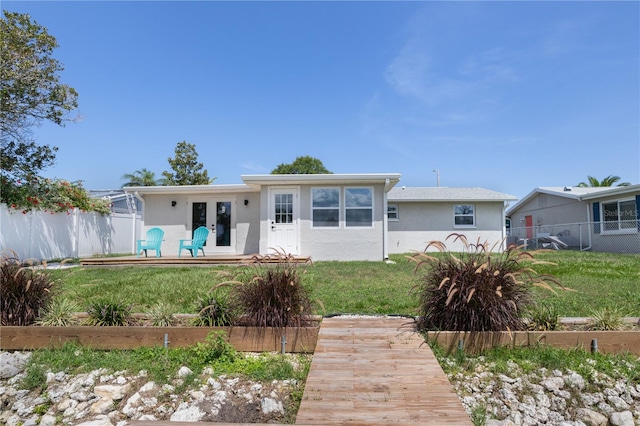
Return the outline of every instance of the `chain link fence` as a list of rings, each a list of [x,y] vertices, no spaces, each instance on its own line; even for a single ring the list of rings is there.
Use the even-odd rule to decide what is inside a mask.
[[[640,221],[630,219],[630,221],[600,222],[590,222],[548,225],[536,225],[525,227],[513,227],[507,230],[507,243],[522,246],[526,249],[574,250],[616,253],[629,253],[640,254]]]

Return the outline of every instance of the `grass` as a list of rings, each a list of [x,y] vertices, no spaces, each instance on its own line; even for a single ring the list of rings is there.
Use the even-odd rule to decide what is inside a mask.
[[[220,275],[227,267],[218,266],[209,268],[152,268],[130,267],[113,269],[81,268],[50,271],[54,276],[61,280],[61,294],[85,308],[95,301],[112,298],[133,304],[132,312],[146,312],[159,302],[175,313],[196,313],[195,301],[204,296],[215,285],[226,279]],[[304,267],[302,283],[309,288],[314,314],[323,315],[339,313],[416,315],[419,300],[411,292],[418,279],[414,271],[414,264],[403,255],[393,255],[394,265],[381,262],[318,262]],[[627,316],[640,316],[640,255],[633,255],[555,251],[539,255],[538,259],[557,263],[557,265],[535,265],[536,272],[551,274],[559,278],[564,285],[574,291],[559,290],[557,294],[534,288],[535,300],[553,308],[563,317],[589,317],[595,309],[618,308]]]

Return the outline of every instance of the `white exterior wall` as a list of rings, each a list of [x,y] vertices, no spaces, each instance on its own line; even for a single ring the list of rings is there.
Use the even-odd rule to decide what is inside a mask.
[[[395,202],[390,200],[389,204],[397,204],[399,221],[389,220],[389,253],[394,254],[406,253],[414,251],[424,251],[428,243],[432,241],[441,241],[445,243],[449,251],[460,251],[465,247],[459,242],[454,243],[452,239],[446,240],[449,235],[455,233],[464,234],[470,243],[476,243],[479,239],[482,243],[487,242],[491,245],[495,243],[501,243],[504,237],[503,208],[504,202]],[[474,204],[476,226],[472,228],[459,228],[454,226],[454,206],[460,204]],[[495,249],[500,249],[500,244]]]
[[[179,239],[190,239],[192,230],[190,225],[192,212],[191,207],[193,202],[209,202],[215,199],[227,199],[232,200],[235,217],[235,228],[232,232],[232,236],[235,235],[235,254],[253,254],[259,251],[258,243],[260,230],[259,214],[260,194],[256,193],[224,194],[213,194],[209,193],[197,194],[145,194],[144,199],[145,220],[143,236],[149,228],[158,227],[165,231],[162,247],[162,256],[177,256],[179,248]],[[211,248],[207,247],[204,252],[210,252]],[[248,200],[248,205],[244,205],[244,199]],[[176,206],[172,207],[172,201],[176,201]],[[210,233],[209,240],[214,236]]]
[[[298,224],[297,228],[299,245],[297,255],[304,256],[309,256],[315,261],[342,260],[342,261],[361,260],[379,261],[384,259],[384,234],[383,230],[384,208],[383,198],[384,194],[382,185],[321,185],[298,185],[294,187],[299,195],[297,202],[298,212]],[[373,226],[369,228],[346,228],[344,221],[344,187],[353,188],[364,187],[373,189]],[[311,218],[312,203],[311,196],[311,190],[316,187],[321,188],[340,188],[341,198],[340,226],[336,228],[313,228]],[[268,220],[269,214],[269,188],[264,186],[261,193],[261,215],[260,254],[266,254],[271,251],[268,242],[270,227]],[[282,189],[287,188],[278,186],[273,188]]]

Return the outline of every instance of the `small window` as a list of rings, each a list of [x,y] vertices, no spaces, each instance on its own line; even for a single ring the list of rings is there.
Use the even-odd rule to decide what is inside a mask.
[[[312,191],[312,223],[313,227],[339,227],[340,213],[340,190],[337,188],[314,188]]]
[[[398,221],[399,219],[399,212],[398,205],[396,204],[388,204],[387,209],[387,216],[389,221]]]
[[[464,205],[454,205],[454,227],[475,227],[475,210],[474,205],[470,204]]]
[[[373,223],[373,192],[371,188],[345,188],[345,221],[347,227],[372,227]]]
[[[618,201],[602,203],[603,231],[612,231],[635,230],[637,226],[637,215],[635,201],[633,200],[626,200],[622,201]]]

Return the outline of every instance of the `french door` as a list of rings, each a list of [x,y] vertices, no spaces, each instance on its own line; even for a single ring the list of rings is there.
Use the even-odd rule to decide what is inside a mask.
[[[235,253],[236,249],[235,232],[235,200],[224,198],[210,198],[206,199],[195,199],[191,201],[190,229],[188,238],[192,238],[194,230],[201,226],[205,226],[209,229],[210,233],[204,248],[206,253]]]

